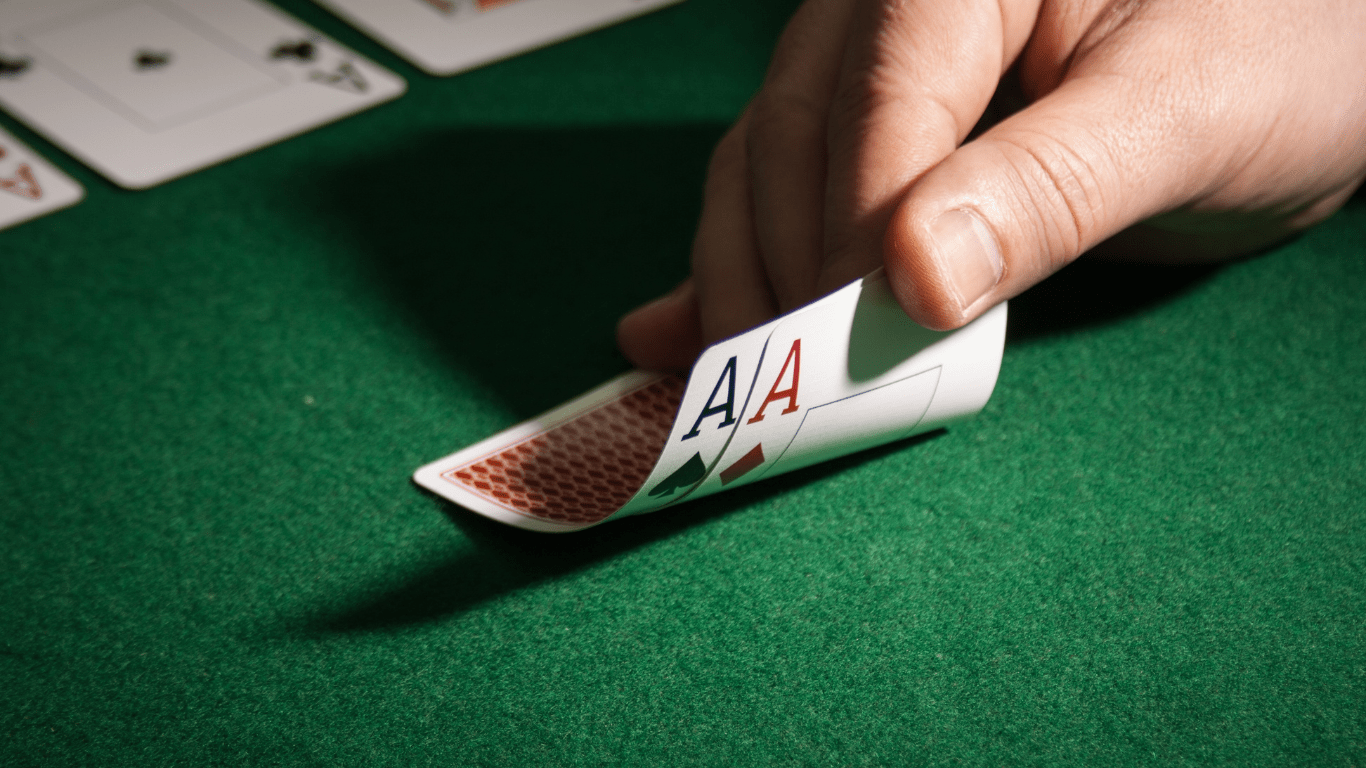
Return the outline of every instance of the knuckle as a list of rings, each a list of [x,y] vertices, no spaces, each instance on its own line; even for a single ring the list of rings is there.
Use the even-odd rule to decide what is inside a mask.
[[[793,139],[807,139],[824,128],[826,108],[813,94],[782,88],[770,87],[762,90],[755,98],[751,106],[748,140],[750,151],[760,150],[775,143],[785,143]]]
[[[1038,247],[1036,252],[1048,258],[1048,267],[1055,269],[1077,257],[1087,247],[1098,241],[1113,203],[1107,198],[1105,180],[1115,178],[1113,163],[1101,142],[1089,137],[1079,141],[1073,135],[1066,141],[1039,132],[1007,139],[1011,164],[1022,192],[1018,203],[1026,208],[1020,212],[1020,220],[1033,222]]]
[[[831,133],[847,132],[858,132],[883,105],[896,98],[897,88],[896,78],[889,65],[879,62],[865,65],[856,76],[848,79],[833,98],[827,120]]]
[[[957,120],[959,110],[950,107],[962,99],[955,93],[947,99],[943,84],[932,78],[925,78],[927,60],[937,60],[951,55],[947,49],[960,49],[960,53],[971,53],[962,42],[944,42],[945,50],[927,50],[908,35],[907,30],[925,21],[910,0],[879,0],[866,6],[863,28],[867,31],[862,43],[846,60],[846,70],[832,99],[828,118],[831,131],[859,131],[884,108],[895,107],[900,114],[911,114],[939,122],[938,112],[948,112]]]

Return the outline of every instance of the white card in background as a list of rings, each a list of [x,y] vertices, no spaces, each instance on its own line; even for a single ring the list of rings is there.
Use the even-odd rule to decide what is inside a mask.
[[[700,356],[686,384],[677,377],[633,371],[557,409],[418,469],[413,478],[419,485],[472,510],[517,527],[554,532],[580,530],[612,518],[648,512],[944,426],[980,412],[993,391],[1001,362],[1007,318],[1004,303],[956,332],[932,332],[917,325],[904,315],[880,270],[807,306],[710,347]]]
[[[0,106],[119,185],[133,189],[146,188],[242,154],[397,97],[407,88],[403,80],[258,0],[7,0],[0,2]]]
[[[5,131],[0,128],[0,230],[73,205],[82,200],[85,193],[83,187]]]
[[[316,0],[425,71],[434,75],[451,75],[559,41],[682,1],[680,0]]]

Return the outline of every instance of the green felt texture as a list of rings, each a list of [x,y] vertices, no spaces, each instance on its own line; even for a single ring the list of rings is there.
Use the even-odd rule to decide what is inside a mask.
[[[651,515],[561,537],[517,532],[431,498],[408,483],[412,469],[574,395],[627,367],[611,341],[616,316],[682,277],[708,150],[754,89],[791,2],[688,0],[683,5],[453,79],[427,78],[310,4],[286,7],[410,79],[402,100],[144,193],[116,190],[7,118],[0,118],[90,189],[83,205],[0,234],[0,765],[226,765],[1363,765],[1366,743],[1366,197],[1296,240],[1257,258],[1211,270],[1077,264],[1015,302],[998,390],[980,418],[948,430]]]

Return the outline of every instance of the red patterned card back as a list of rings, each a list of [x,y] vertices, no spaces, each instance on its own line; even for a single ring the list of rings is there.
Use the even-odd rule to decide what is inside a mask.
[[[684,379],[671,376],[656,380],[566,422],[479,459],[444,472],[442,477],[500,506],[528,516],[561,523],[584,524],[599,522],[626,504],[643,486],[664,448],[686,386]]]

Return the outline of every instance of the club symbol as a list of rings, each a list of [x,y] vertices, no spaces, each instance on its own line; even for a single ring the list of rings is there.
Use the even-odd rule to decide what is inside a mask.
[[[281,43],[271,50],[269,57],[274,60],[282,60],[293,59],[300,62],[312,62],[317,56],[317,47],[311,40],[303,39],[297,41]]]
[[[369,87],[367,82],[350,61],[342,63],[331,73],[316,70],[309,73],[309,80],[355,93],[365,93]]]
[[[13,59],[0,55],[0,77],[4,77],[9,78],[16,77],[28,70],[31,65],[31,60],[25,57],[21,58]]]
[[[171,60],[171,53],[167,51],[156,51],[148,49],[140,49],[134,54],[133,64],[136,71],[143,72],[159,69],[168,65]]]

